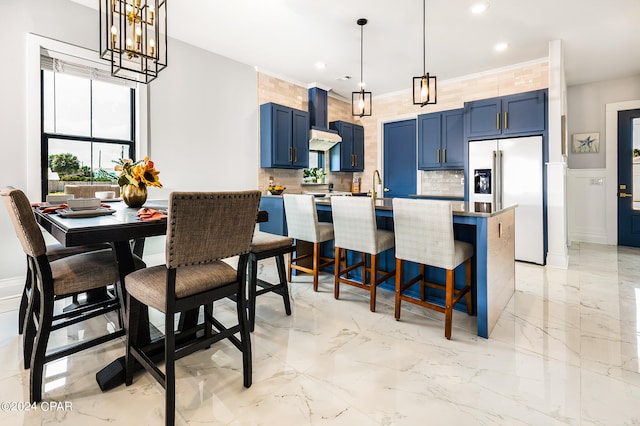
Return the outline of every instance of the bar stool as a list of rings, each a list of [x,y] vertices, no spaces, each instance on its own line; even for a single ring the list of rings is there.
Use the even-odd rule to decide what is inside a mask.
[[[445,313],[445,338],[451,339],[453,307],[462,297],[466,297],[467,314],[472,314],[473,308],[471,289],[471,258],[473,254],[473,247],[470,243],[454,240],[452,208],[450,202],[444,201],[393,198],[393,207],[396,253],[396,275],[395,318],[399,321],[401,301],[409,302],[430,309]],[[445,285],[425,281],[425,265],[446,269],[446,280]],[[445,307],[425,300],[425,287],[445,289]],[[403,283],[403,259],[420,264],[420,271],[419,275]],[[454,289],[454,269],[465,262],[466,272],[466,283],[463,289]],[[420,288],[420,300],[402,293],[418,281]]]
[[[318,291],[318,275],[319,271],[335,264],[333,259],[321,256],[320,253],[321,243],[327,241],[333,240],[334,236],[333,224],[318,221],[317,212],[313,195],[301,194],[283,194],[283,198],[288,231],[288,236],[297,240],[309,242],[313,244],[313,252],[310,254],[305,254],[298,256],[298,248],[296,243],[295,257],[292,255],[289,262],[288,271],[288,281],[291,281],[292,269],[312,274],[313,276],[313,287],[314,291]],[[312,268],[305,266],[298,263],[310,257],[312,261]]]
[[[378,255],[383,252],[394,247],[394,235],[393,231],[377,229],[374,202],[372,197],[331,197],[333,222],[335,235],[335,259],[345,259],[344,264],[337,261],[334,270],[334,298],[339,299],[339,284],[343,283],[370,291],[370,311],[375,312],[377,286],[395,275],[395,271],[386,272],[378,269],[379,263]],[[361,261],[348,266],[346,250],[361,252]],[[357,268],[361,268],[362,278],[361,282],[349,279],[347,274]],[[366,254],[370,254],[370,268],[366,263]],[[367,281],[367,270],[370,274]]]
[[[292,253],[295,249],[292,238],[271,234],[266,232],[256,231],[254,233],[248,259],[248,276],[249,280],[248,297],[248,301],[249,325],[250,331],[254,331],[255,323],[256,297],[269,292],[273,292],[282,296],[284,303],[286,315],[291,315],[291,307],[285,268],[284,255],[288,253]],[[279,279],[279,283],[275,284],[257,278],[258,261],[270,258],[275,256]],[[257,290],[258,285],[261,289]]]

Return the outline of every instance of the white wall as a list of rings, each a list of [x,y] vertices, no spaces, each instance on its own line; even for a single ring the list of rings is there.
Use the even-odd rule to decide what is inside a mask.
[[[150,197],[161,197],[173,190],[257,189],[257,126],[256,75],[253,68],[174,40],[170,40],[168,66],[149,87],[150,124],[149,153],[160,171],[164,189],[151,188]],[[40,166],[27,163],[26,94],[26,34],[31,33],[94,50],[99,49],[97,11],[66,0],[1,0],[0,5],[0,41],[0,55],[3,59],[3,65],[0,69],[0,126],[2,137],[0,144],[0,186],[13,186],[26,189],[28,171]],[[0,211],[0,287],[9,280],[20,283],[26,267],[26,261],[4,207]]]
[[[569,242],[576,241],[610,244],[617,244],[617,110],[632,109],[640,107],[640,75],[633,77],[568,87],[568,121],[569,137],[574,132],[580,133],[590,122],[599,133],[602,141],[599,154],[574,154],[569,156],[569,164],[576,168],[570,169],[568,175],[568,208]]]

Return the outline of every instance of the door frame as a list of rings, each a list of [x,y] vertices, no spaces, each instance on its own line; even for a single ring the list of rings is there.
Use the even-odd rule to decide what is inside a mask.
[[[384,180],[385,173],[384,168],[384,161],[383,157],[384,149],[384,125],[390,123],[407,120],[417,119],[418,113],[410,113],[408,114],[404,114],[391,117],[382,117],[377,120],[377,142],[376,167],[379,171],[381,176],[382,182],[381,188],[385,187],[386,183]],[[421,181],[420,170],[416,169],[416,190],[418,194],[421,193]],[[417,157],[417,142],[416,144],[416,159]]]
[[[636,109],[640,108],[640,100],[630,101],[606,104],[606,208],[606,224],[607,243],[613,245],[618,245],[618,160],[618,112],[626,110]]]

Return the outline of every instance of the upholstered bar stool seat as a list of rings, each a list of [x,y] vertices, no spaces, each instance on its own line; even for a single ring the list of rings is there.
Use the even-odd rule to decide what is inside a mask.
[[[314,291],[318,291],[318,279],[319,271],[326,268],[334,265],[334,259],[321,256],[321,243],[333,240],[334,236],[333,224],[324,222],[319,222],[316,209],[314,196],[306,194],[283,194],[284,205],[288,231],[288,236],[298,241],[305,241],[313,244],[313,250],[311,254],[306,254],[298,255],[298,245],[296,244],[296,255],[290,258],[288,270],[288,280],[291,281],[292,269],[312,274],[313,278],[313,287]],[[308,267],[301,264],[306,259],[311,259],[312,267]]]
[[[331,202],[335,236],[335,259],[345,259],[344,262],[336,262],[334,273],[334,298],[339,299],[339,285],[343,283],[370,291],[370,310],[374,313],[376,304],[376,289],[378,285],[395,275],[395,271],[379,271],[379,254],[394,247],[394,235],[393,231],[377,229],[374,201],[372,197],[332,197]],[[361,260],[349,266],[345,250],[361,252]],[[360,282],[349,278],[347,274],[360,267],[362,278]],[[370,266],[367,268],[366,254],[370,254]],[[367,271],[370,275],[367,280]]]
[[[453,307],[465,296],[468,315],[473,313],[473,307],[471,285],[471,259],[473,255],[473,248],[471,244],[454,239],[452,206],[449,201],[423,200],[393,198],[393,212],[396,246],[396,275],[395,318],[399,321],[401,300],[430,309],[445,313],[445,338],[451,339]],[[446,273],[445,284],[429,282],[425,280],[425,265],[445,269]],[[425,300],[425,287],[439,288],[445,290],[445,301],[444,306]],[[420,274],[407,282],[403,281],[403,260],[414,262],[420,265]],[[454,271],[461,263],[465,263],[466,280],[463,288],[457,290],[454,285]],[[404,291],[416,283],[420,285],[420,299],[404,294]]]
[[[257,231],[253,235],[248,262],[248,278],[249,282],[248,295],[248,305],[250,329],[253,332],[255,324],[256,297],[269,292],[273,292],[282,296],[284,303],[286,315],[291,315],[291,308],[286,271],[285,268],[284,255],[288,253],[292,253],[295,249],[293,238]],[[276,284],[268,282],[257,277],[258,261],[275,257],[279,280]],[[256,289],[259,285],[260,290]]]

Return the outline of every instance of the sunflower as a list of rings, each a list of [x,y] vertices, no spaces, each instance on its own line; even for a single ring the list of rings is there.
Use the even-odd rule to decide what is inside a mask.
[[[159,172],[155,168],[154,162],[145,157],[143,161],[134,162],[129,159],[119,159],[114,169],[118,174],[118,184],[121,186],[129,184],[134,185],[137,187],[144,186],[148,186],[163,187],[158,178]]]

